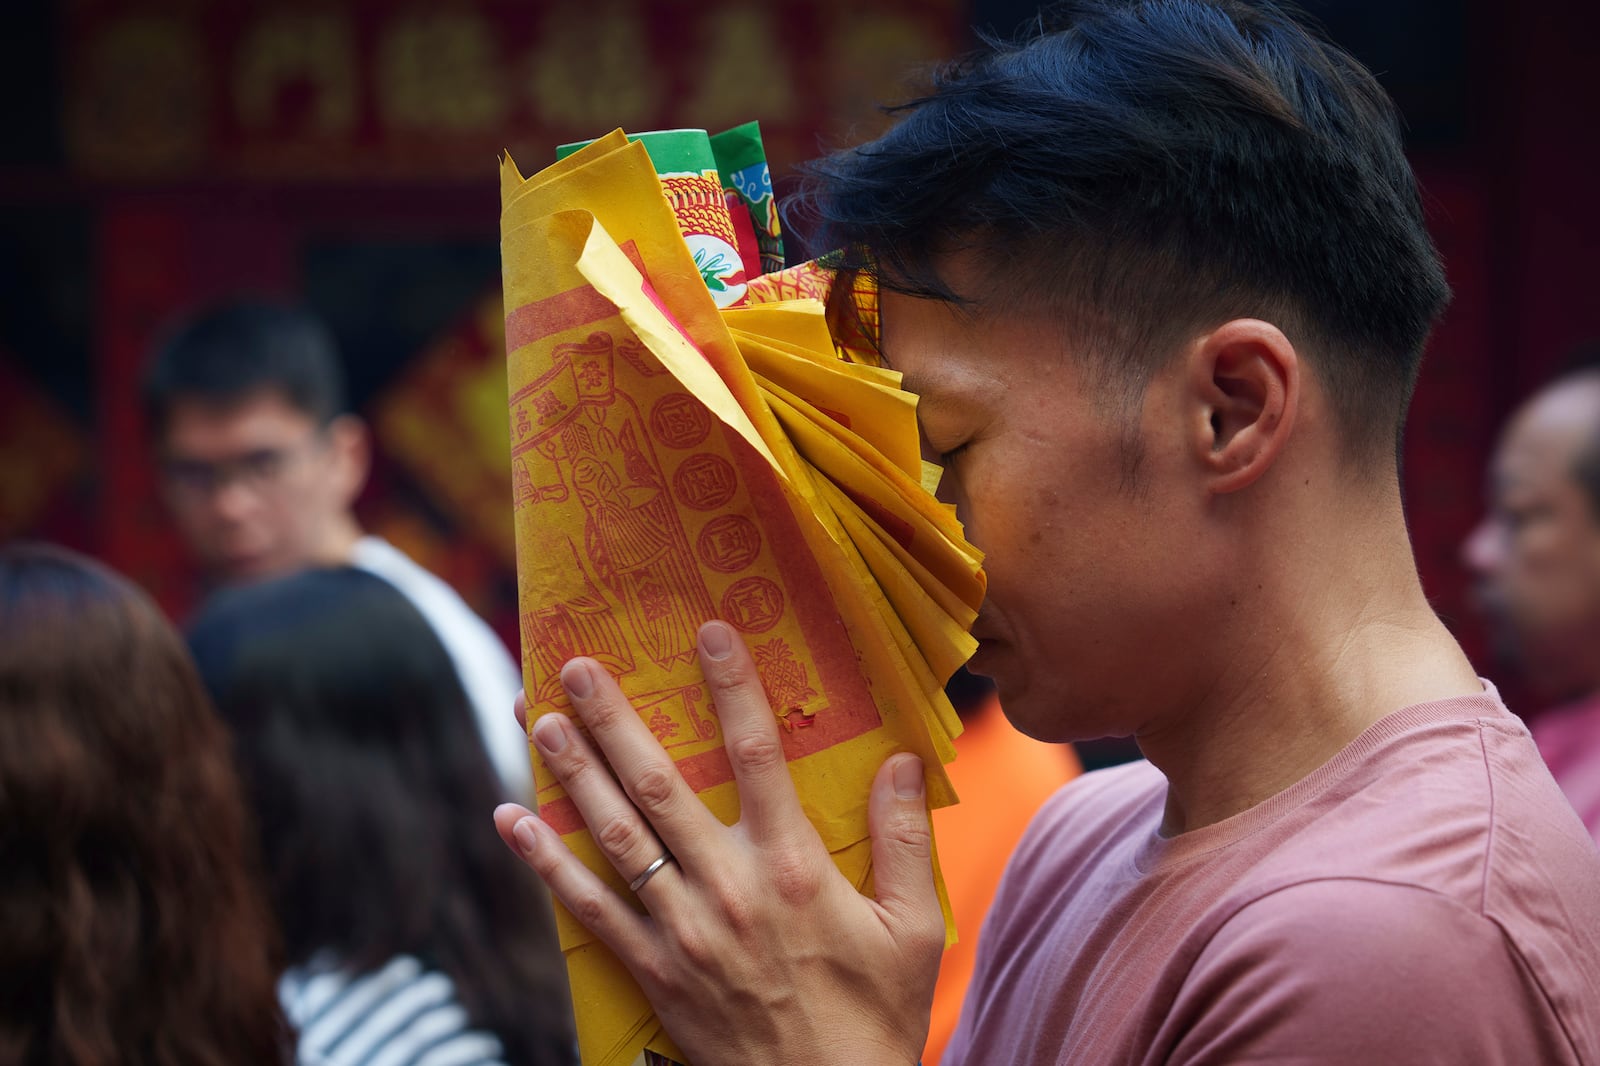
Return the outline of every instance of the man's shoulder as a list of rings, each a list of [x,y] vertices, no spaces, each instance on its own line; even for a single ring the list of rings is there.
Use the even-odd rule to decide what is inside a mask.
[[[1540,899],[1565,899],[1600,922],[1600,860],[1583,826],[1547,771],[1524,726],[1495,702],[1483,716],[1416,723],[1362,754],[1350,771],[1331,777],[1271,831],[1272,849],[1253,870],[1260,882],[1269,884],[1326,878],[1357,878],[1413,885],[1438,892],[1495,919],[1514,925]]]
[[[1166,790],[1166,778],[1147,761],[1138,761],[1085,773],[1059,787],[1036,813],[1015,849],[1008,869],[1007,880],[1014,891],[1033,879],[1057,880],[1051,872],[1064,866],[1075,867],[1080,877],[1105,860],[1107,849],[1130,848],[1157,828]]]
[[[380,537],[368,535],[358,540],[351,550],[350,564],[390,583],[409,599],[437,630],[466,627],[476,635],[491,633],[487,626],[448,583],[418,563],[399,549]]]
[[[1395,954],[1425,968],[1486,943],[1504,944],[1503,930],[1468,902],[1411,881],[1359,875],[1328,875],[1283,882],[1259,881],[1242,887],[1208,938],[1206,952],[1236,960],[1286,962],[1307,951],[1308,967],[1349,968],[1354,972]],[[1466,937],[1441,937],[1445,929]]]
[[[477,685],[493,685],[492,704],[479,710],[497,716],[504,715],[516,686],[520,684],[520,675],[499,637],[450,585],[380,537],[368,535],[358,540],[351,550],[350,564],[394,585],[421,614],[444,645],[475,703],[479,700]]]
[[[1329,876],[1257,888],[1235,899],[1209,936],[1191,973],[1202,979],[1228,980],[1250,972],[1277,972],[1280,980],[1314,987],[1351,985],[1346,996],[1403,995],[1413,983],[1448,984],[1480,975],[1501,964],[1512,949],[1503,931],[1477,909],[1452,896],[1410,882],[1353,876]]]
[[[409,583],[419,580],[429,584],[436,582],[443,585],[443,581],[419,564],[404,552],[383,538],[372,534],[366,534],[359,538],[350,548],[350,564],[384,579],[404,591]]]
[[[1058,805],[1069,806],[1091,803],[1119,804],[1146,799],[1154,792],[1164,792],[1167,778],[1154,766],[1142,758],[1130,762],[1085,772],[1062,786],[1050,800],[1049,807]]]
[[[1420,1061],[1453,1061],[1448,1050],[1480,1049],[1484,1061],[1521,1061],[1516,1055],[1538,1045],[1551,1061],[1572,1061],[1594,1045],[1596,1013],[1592,970],[1569,961],[1561,971],[1541,974],[1529,967],[1525,946],[1479,909],[1450,895],[1413,883],[1362,877],[1325,877],[1276,886],[1244,900],[1211,933],[1189,970],[1172,1009],[1181,1048],[1277,1049],[1295,1047],[1317,1061],[1360,1060],[1368,1050],[1417,1047]]]
[[[1147,761],[1141,760],[1086,772],[1060,786],[1040,809],[1028,831],[1029,837],[1044,834],[1058,836],[1064,830],[1105,828],[1111,825],[1124,826],[1128,819],[1147,812],[1153,803],[1158,805],[1164,797],[1167,783],[1160,771]]]
[[[1544,769],[1522,724],[1504,714],[1491,714],[1457,723],[1437,723],[1372,754],[1369,764],[1317,797],[1279,828],[1272,849],[1244,868],[1198,932],[1208,937],[1197,973],[1208,959],[1235,967],[1285,967],[1307,989],[1339,987],[1346,1007],[1400,1020],[1406,1011],[1446,1010],[1452,999],[1471,1004],[1514,994],[1525,998],[1529,1010],[1552,1010],[1551,1023],[1567,1027],[1572,1044],[1600,1054],[1600,856]]]

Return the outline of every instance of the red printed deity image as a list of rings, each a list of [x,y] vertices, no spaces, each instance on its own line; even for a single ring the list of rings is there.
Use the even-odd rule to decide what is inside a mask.
[[[766,460],[725,427],[663,367],[618,318],[596,318],[557,332],[533,359],[540,370],[510,396],[513,500],[521,535],[540,544],[536,566],[519,566],[519,581],[538,594],[523,596],[521,622],[530,716],[566,706],[558,672],[576,655],[592,656],[623,683],[643,719],[699,791],[730,780],[714,706],[699,676],[695,650],[698,625],[719,616],[762,640],[757,660],[794,757],[823,750],[881,725],[842,629]],[[540,777],[540,808],[562,832],[581,825],[555,782]],[[832,619],[824,629],[807,631],[804,617]]]
[[[612,605],[589,579],[578,548],[569,541],[567,545],[571,555],[572,573],[584,582],[584,590],[577,595],[545,605],[524,615],[521,620],[528,651],[536,664],[535,673],[539,680],[536,690],[528,695],[537,703],[554,703],[561,694],[559,671],[568,659],[581,654],[594,658],[615,674],[626,674],[634,670],[634,661],[626,638],[613,612]]]
[[[683,249],[674,227],[670,248],[647,234],[636,246],[630,220],[617,219],[618,244],[595,219],[571,210],[535,217],[527,223],[558,245],[506,271],[506,317],[513,514],[518,562],[519,607],[528,719],[570,708],[558,672],[574,656],[591,656],[613,677],[695,792],[723,819],[736,818],[737,796],[716,710],[695,653],[699,625],[720,616],[750,636],[796,781],[824,786],[807,791],[806,814],[856,881],[866,873],[865,816],[841,782],[861,776],[883,753],[908,745],[899,722],[915,679],[887,668],[865,670],[853,641],[893,639],[858,599],[836,600],[835,580],[849,593],[868,575],[858,555],[823,571],[843,534],[818,522],[805,495],[818,491],[792,446],[777,451],[747,421],[754,385],[738,385],[732,338],[703,322],[692,328],[672,313],[642,264]],[[542,760],[534,759],[539,817],[581,850],[592,847],[577,809]],[[618,144],[614,166],[632,161],[655,188],[647,158]],[[637,202],[660,205],[664,234],[671,216],[658,192]],[[578,928],[567,928],[562,942],[570,949],[588,939]]]
[[[552,369],[514,398],[513,432],[525,438],[514,446],[519,452],[531,448],[548,461],[559,485],[538,487],[538,498],[576,499],[584,510],[582,558],[575,558],[586,582],[590,571],[618,607],[638,646],[661,668],[693,660],[697,626],[713,612],[710,601],[640,413],[631,398],[615,388],[614,343],[610,334],[596,331],[585,342],[555,346]],[[585,603],[570,601],[558,609],[582,615]],[[539,649],[542,656],[559,651],[560,642]],[[626,651],[616,655],[620,667]]]

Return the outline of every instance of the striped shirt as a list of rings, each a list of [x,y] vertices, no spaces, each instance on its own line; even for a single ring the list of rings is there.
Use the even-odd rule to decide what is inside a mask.
[[[322,958],[282,975],[278,994],[290,1021],[299,1032],[297,1066],[503,1066],[503,1050],[497,1036],[469,1028],[468,1016],[457,1000],[452,980],[441,972],[428,969],[415,957],[401,954],[376,971],[356,975]]]

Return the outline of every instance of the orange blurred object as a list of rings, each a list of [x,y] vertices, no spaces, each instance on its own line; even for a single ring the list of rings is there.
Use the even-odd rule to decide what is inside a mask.
[[[922,1060],[923,1066],[936,1066],[957,1023],[974,967],[980,930],[1012,851],[1035,813],[1059,787],[1083,772],[1071,746],[1038,742],[1018,732],[1005,717],[998,699],[992,696],[977,712],[964,718],[965,731],[955,739],[957,758],[945,768],[962,801],[931,812],[939,858],[960,939],[944,953],[935,994],[930,1031]]]

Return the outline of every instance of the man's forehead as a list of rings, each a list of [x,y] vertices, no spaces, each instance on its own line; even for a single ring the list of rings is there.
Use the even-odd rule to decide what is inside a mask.
[[[281,420],[291,422],[314,422],[312,416],[296,405],[285,390],[276,386],[268,385],[235,394],[211,395],[200,393],[178,393],[167,403],[168,423],[179,418],[193,421],[220,422],[248,419]]]
[[[903,374],[906,390],[919,393],[963,392],[979,389],[1000,379],[1032,378],[1041,367],[1062,368],[1072,344],[1058,314],[1042,309],[1000,310],[995,303],[953,304],[947,301],[886,291],[881,296],[880,349],[886,366]],[[1050,383],[1065,383],[1065,376],[1052,373]]]
[[[963,372],[962,353],[969,348],[968,325],[949,303],[935,299],[885,291],[880,300],[880,349],[885,366],[903,375],[905,388],[914,392],[927,392]]]
[[[178,394],[166,407],[163,438],[169,445],[177,438],[211,437],[234,434],[297,436],[316,429],[315,419],[293,403],[285,392],[275,387],[265,387],[234,396],[216,397],[194,394]]]

